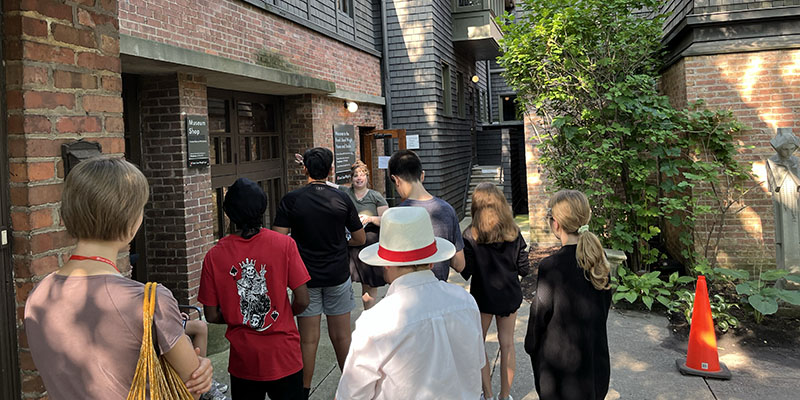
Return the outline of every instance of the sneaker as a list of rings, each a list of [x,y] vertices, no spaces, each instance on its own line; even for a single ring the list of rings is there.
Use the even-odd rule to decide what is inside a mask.
[[[216,389],[220,392],[222,393],[226,393],[230,387],[227,385],[219,382],[213,379],[212,384],[212,389]]]
[[[212,389],[205,393],[200,396],[200,400],[230,400],[225,394],[221,392],[217,389],[212,387]]]
[[[480,400],[495,400],[497,399],[496,396],[493,396],[489,398],[486,398],[483,393],[481,393]]]
[[[498,400],[513,400],[513,398],[509,393],[509,396],[505,398],[501,399]]]

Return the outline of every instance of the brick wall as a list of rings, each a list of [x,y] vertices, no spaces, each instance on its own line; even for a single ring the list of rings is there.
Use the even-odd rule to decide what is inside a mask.
[[[733,138],[740,144],[753,147],[741,150],[737,160],[745,163],[756,179],[749,184],[756,186],[743,200],[744,210],[736,216],[728,219],[723,229],[724,235],[717,260],[722,264],[744,268],[755,267],[763,263],[767,267],[774,267],[774,214],[771,197],[766,184],[765,159],[775,154],[769,143],[779,127],[791,127],[795,135],[800,134],[800,50],[769,51],[685,58],[686,97],[688,102],[705,99],[709,107],[731,110],[737,118],[750,128]],[[700,232],[711,223],[708,219],[703,219],[697,224]]]
[[[542,121],[531,112],[527,112],[524,117],[525,157],[527,180],[528,201],[530,228],[530,241],[532,247],[536,246],[545,247],[559,245],[558,239],[553,236],[546,219],[547,203],[551,194],[546,187],[548,183],[545,170],[538,162],[540,153],[537,147],[539,143],[536,132],[540,132],[546,128]]]
[[[190,2],[183,0],[121,0],[119,9],[120,33],[254,64],[258,50],[266,49],[276,52],[291,64],[291,71],[335,82],[336,88],[381,96],[380,59],[270,13],[238,0],[225,0]]]
[[[356,129],[357,151],[357,158],[360,158],[360,145],[358,147],[359,127],[373,127],[381,130],[383,126],[382,106],[360,103],[357,113],[349,113],[344,107],[344,100],[327,97],[311,95],[285,97],[284,103],[284,122],[287,146],[287,160],[293,160],[295,152],[301,154],[310,147],[326,147],[333,150],[333,126],[339,124],[353,125]],[[289,191],[293,190],[301,186],[306,182],[306,178],[303,174],[302,166],[290,162],[287,172]],[[380,172],[375,175],[376,182],[383,182],[384,176]],[[374,189],[383,192],[383,185]],[[382,148],[375,147],[375,151],[382,151]]]
[[[19,334],[19,352],[23,397],[28,398],[43,398],[45,390],[31,359],[22,325],[24,302],[37,281],[64,263],[74,244],[61,223],[59,209],[65,168],[61,160],[61,144],[83,138],[102,143],[104,153],[120,155],[124,152],[120,69],[116,1],[6,0],[4,4],[4,42],[6,69],[6,89],[11,213],[13,234],[12,255],[17,306],[16,322]],[[125,268],[127,257],[123,254],[118,263]]]
[[[210,167],[192,168],[187,167],[187,148],[185,132],[185,114],[207,115],[206,78],[195,75],[179,73],[143,79],[140,89],[141,130],[143,146],[143,170],[149,181],[152,194],[151,200],[145,209],[148,279],[162,283],[170,289],[180,304],[195,304],[198,290],[203,257],[213,244],[213,210]]]
[[[686,75],[685,58],[680,60],[663,72],[659,84],[659,88],[661,93],[669,97],[670,103],[673,107],[680,109],[687,107],[687,99]]]

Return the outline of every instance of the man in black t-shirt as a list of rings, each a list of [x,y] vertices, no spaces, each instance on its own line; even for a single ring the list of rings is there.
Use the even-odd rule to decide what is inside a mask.
[[[297,315],[303,361],[303,384],[307,396],[313,375],[317,348],[320,336],[321,313],[326,314],[329,334],[341,370],[349,349],[351,337],[350,313],[355,306],[349,268],[348,246],[358,246],[365,243],[366,236],[354,205],[345,193],[326,184],[326,179],[332,171],[333,154],[329,149],[317,147],[307,150],[303,156],[304,172],[307,177],[307,185],[284,196],[277,211],[273,229],[286,235],[290,232],[312,279],[307,283],[311,302],[304,312]],[[351,232],[351,239],[347,241],[345,228]]]

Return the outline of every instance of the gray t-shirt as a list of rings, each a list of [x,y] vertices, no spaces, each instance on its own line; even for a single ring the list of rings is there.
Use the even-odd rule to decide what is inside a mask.
[[[434,235],[446,239],[455,245],[456,251],[460,251],[464,248],[464,244],[461,233],[458,219],[454,208],[447,202],[437,197],[423,201],[408,199],[402,202],[397,206],[413,206],[425,208],[429,213],[433,227]],[[433,270],[436,277],[441,280],[446,281],[449,274],[450,260],[438,263],[434,263]]]
[[[143,336],[142,309],[144,290],[144,284],[116,275],[64,276],[53,273],[44,278],[31,293],[25,305],[25,330],[33,360],[43,380],[50,399],[57,400],[89,399],[104,400],[125,400],[130,389],[139,355]],[[156,292],[157,302],[154,316],[158,343],[162,354],[170,351],[184,334],[177,302],[169,290],[159,285]]]
[[[361,200],[357,199],[353,187],[339,186],[339,189],[345,191],[353,202],[359,215],[377,216],[378,214],[377,208],[383,206],[388,206],[388,204],[384,197],[378,192],[369,188],[367,193]]]

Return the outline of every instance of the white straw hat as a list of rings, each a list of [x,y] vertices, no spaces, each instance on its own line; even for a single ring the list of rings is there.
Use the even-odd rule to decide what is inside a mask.
[[[421,265],[449,260],[456,254],[455,246],[448,240],[434,236],[432,224],[427,210],[420,207],[395,207],[387,210],[381,217],[380,236],[379,242],[364,248],[359,254],[360,260],[369,265],[380,266],[390,266]]]

